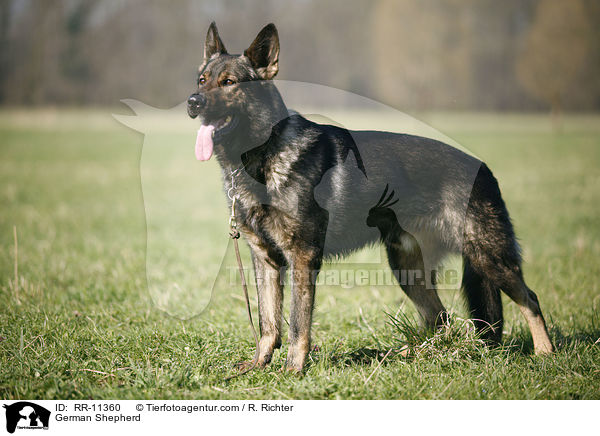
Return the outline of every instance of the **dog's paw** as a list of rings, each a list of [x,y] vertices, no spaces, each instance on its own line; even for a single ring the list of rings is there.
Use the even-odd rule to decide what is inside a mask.
[[[289,357],[286,361],[285,365],[282,369],[282,372],[288,373],[290,374],[301,375],[306,371],[307,365],[303,362],[305,361],[298,362],[300,361],[294,361],[294,359],[290,360]]]
[[[284,374],[288,374],[298,376],[302,376],[304,372],[304,368],[299,368],[285,365],[280,368],[279,372]]]
[[[264,367],[264,365],[260,366],[258,362],[255,366],[253,360],[245,360],[237,363],[236,366],[237,370],[241,372],[246,371],[252,368],[253,366],[257,368]]]
[[[236,368],[240,371],[245,371],[252,367],[257,368],[263,369],[267,366],[269,362],[265,360],[259,358],[255,365],[253,360],[247,360],[241,361],[236,364]]]

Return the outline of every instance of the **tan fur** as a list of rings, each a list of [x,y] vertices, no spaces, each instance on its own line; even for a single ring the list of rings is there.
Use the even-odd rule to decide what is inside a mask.
[[[536,355],[548,354],[553,352],[553,348],[541,310],[537,301],[531,298],[530,291],[524,283],[518,287],[518,291],[508,293],[509,297],[518,305],[520,310],[527,322],[531,332],[534,345],[534,351]]]

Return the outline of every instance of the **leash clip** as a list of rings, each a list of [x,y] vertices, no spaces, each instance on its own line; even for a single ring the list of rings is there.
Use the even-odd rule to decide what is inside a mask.
[[[231,193],[235,190],[235,176],[241,171],[243,167],[240,167],[230,172],[231,180],[231,187],[228,189],[227,194],[229,199],[233,201],[234,199],[234,194]]]
[[[231,213],[229,220],[229,225],[232,230],[236,229],[237,227],[237,221],[235,213],[235,208],[237,197],[238,196],[233,196],[232,200]]]

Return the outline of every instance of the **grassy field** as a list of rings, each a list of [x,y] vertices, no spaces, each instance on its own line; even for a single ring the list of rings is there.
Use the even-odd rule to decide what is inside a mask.
[[[415,311],[398,287],[322,286],[318,289],[313,332],[314,349],[306,373],[300,377],[280,372],[287,346],[277,353],[271,366],[225,383],[222,379],[232,373],[235,363],[253,356],[253,345],[239,288],[218,280],[209,309],[202,311],[210,296],[174,292],[164,299],[159,287],[169,285],[172,276],[184,281],[201,265],[227,276],[226,265],[233,265],[227,235],[227,212],[215,161],[209,162],[185,185],[197,194],[195,206],[171,193],[180,168],[159,144],[181,145],[191,160],[193,144],[186,135],[163,133],[142,153],[143,136],[116,123],[107,111],[0,111],[0,399],[130,399],[135,398],[218,399],[600,399],[600,261],[600,116],[567,116],[561,133],[553,133],[547,117],[528,115],[425,114],[420,117],[488,162],[500,183],[524,250],[526,280],[539,296],[557,352],[547,357],[533,357],[531,338],[517,307],[505,297],[505,332],[503,347],[487,350],[469,330],[464,307],[457,292],[443,291],[442,298],[455,314],[454,323],[430,340],[413,331]],[[141,172],[164,181],[150,190],[140,182],[140,157],[149,159]],[[363,262],[381,255],[376,247],[357,254],[352,261]],[[407,359],[394,352],[408,341],[413,353]],[[376,116],[356,118],[368,124],[380,121]],[[15,254],[15,230],[19,250]],[[256,314],[255,293],[251,300]]]

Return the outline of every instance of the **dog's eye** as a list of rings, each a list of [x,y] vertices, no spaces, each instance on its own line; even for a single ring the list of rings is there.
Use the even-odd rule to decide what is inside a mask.
[[[205,77],[200,77],[198,80],[198,84],[203,85],[207,82],[206,81]]]
[[[234,84],[235,82],[234,80],[230,79],[226,79],[222,81],[221,85],[224,86],[229,86]]]

